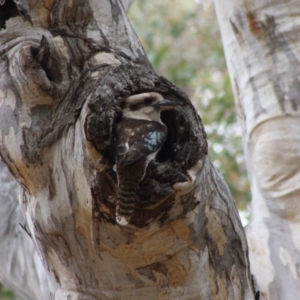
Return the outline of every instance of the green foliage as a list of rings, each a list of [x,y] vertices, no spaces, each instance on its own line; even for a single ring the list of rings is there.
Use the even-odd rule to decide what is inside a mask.
[[[135,0],[129,12],[129,16],[134,28],[144,47],[149,59],[158,73],[166,77],[179,86],[189,95],[202,118],[208,135],[209,149],[209,156],[225,178],[240,210],[245,210],[250,200],[249,184],[247,179],[242,146],[241,135],[236,119],[236,113],[229,79],[226,68],[221,38],[211,1],[199,0],[187,0],[183,1],[177,0],[155,0],[149,1]]]

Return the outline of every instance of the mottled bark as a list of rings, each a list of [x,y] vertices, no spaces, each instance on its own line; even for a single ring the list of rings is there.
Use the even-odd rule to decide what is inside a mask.
[[[299,204],[300,194],[300,140],[299,136],[300,130],[300,56],[299,52],[300,42],[299,34],[300,12],[300,6],[298,0],[286,1],[242,1],[235,0],[227,1],[215,0],[215,5],[220,25],[226,56],[229,71],[235,96],[239,119],[242,127],[245,153],[252,192],[252,217],[247,229],[247,234],[250,250],[251,268],[260,291],[264,299],[282,299],[293,300],[300,299],[300,245],[299,241],[300,223],[300,208]]]
[[[30,300],[35,299],[43,299],[44,295],[49,294],[49,287],[45,270],[31,240],[30,235],[26,230],[26,225],[17,198],[17,192],[18,188],[16,180],[12,176],[5,165],[0,160],[0,190],[1,188],[0,198],[0,279],[3,284],[16,292],[17,294],[22,295],[22,299]],[[34,288],[28,288],[35,282]]]
[[[25,1],[11,1],[0,2],[7,13],[0,23],[5,28],[0,31],[0,148],[1,156],[21,186],[20,203],[25,219],[24,227],[30,236],[24,244],[17,242],[23,251],[16,251],[15,265],[9,265],[2,253],[0,265],[13,271],[24,272],[25,266],[19,264],[27,250],[30,257],[35,257],[34,245],[45,267],[44,272],[34,277],[30,273],[22,288],[15,288],[23,298],[42,299],[254,299],[250,277],[246,239],[233,201],[225,183],[208,159],[206,136],[201,120],[186,95],[166,79],[155,74],[144,53],[142,47],[128,21],[122,6],[116,1]],[[122,117],[122,101],[127,96],[149,91],[159,92],[168,99],[176,100],[181,104],[175,110],[162,112],[162,119],[168,129],[168,139],[154,161],[150,163],[136,194],[136,206],[129,226],[119,226],[114,219],[118,185],[114,169],[115,159],[115,135],[116,125]],[[37,270],[41,264],[33,262],[32,270]],[[44,278],[49,279],[49,285],[44,285]],[[14,227],[18,219],[11,217]],[[6,283],[14,278],[6,275]],[[6,201],[15,204],[12,199]]]

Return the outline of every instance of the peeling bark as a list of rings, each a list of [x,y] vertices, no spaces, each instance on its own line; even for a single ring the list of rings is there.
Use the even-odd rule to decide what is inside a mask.
[[[43,274],[31,279],[37,283],[44,277],[50,281],[42,298],[39,293],[43,288],[42,284],[35,294],[32,285],[25,283],[24,292],[16,288],[21,297],[35,299],[242,299],[253,299],[253,290],[249,268],[247,244],[234,202],[226,185],[207,157],[206,135],[200,118],[186,95],[169,81],[154,72],[145,55],[143,49],[128,21],[122,5],[117,1],[36,1],[20,2],[28,4],[28,9],[15,11],[7,20],[1,19],[6,28],[0,31],[0,154],[21,186],[20,203],[30,238],[23,247],[33,255],[33,244],[45,267]],[[177,100],[181,105],[172,111],[163,112],[162,119],[168,129],[167,142],[147,168],[144,179],[139,185],[135,200],[137,204],[129,225],[120,227],[115,221],[116,196],[118,187],[115,171],[115,129],[122,116],[122,101],[128,96],[150,91],[158,92],[169,99]],[[3,254],[0,261],[7,268],[24,271],[23,266],[6,264]],[[17,261],[25,256],[21,253],[17,253]]]
[[[231,78],[239,117],[243,132],[244,146],[252,192],[252,216],[247,232],[250,251],[251,268],[263,299],[284,299],[295,300],[300,298],[300,281],[299,277],[300,251],[299,237],[300,223],[299,217],[300,177],[299,163],[300,159],[300,103],[299,99],[300,89],[299,79],[300,65],[299,47],[300,41],[298,36],[300,16],[300,9],[298,1],[281,2],[277,1],[247,1],[242,3],[238,1],[216,1],[215,5],[220,25],[226,56],[229,73]]]
[[[29,233],[17,199],[18,186],[16,181],[9,172],[6,166],[0,160],[0,186],[1,190],[0,197],[1,210],[0,211],[0,261],[0,279],[3,284],[23,297],[21,298],[27,300],[38,299],[44,299],[44,295],[49,295],[49,285],[46,273],[39,256],[33,244]],[[33,282],[36,283],[33,290],[31,287]]]

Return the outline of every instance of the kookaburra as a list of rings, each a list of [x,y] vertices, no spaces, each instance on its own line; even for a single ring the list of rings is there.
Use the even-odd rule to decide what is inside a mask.
[[[138,185],[144,177],[149,161],[155,159],[156,155],[166,141],[167,135],[167,128],[161,120],[160,115],[162,111],[172,109],[180,104],[175,101],[164,99],[160,93],[150,92],[135,95],[128,97],[123,104],[123,118],[117,125],[116,160],[116,169],[118,180],[118,192],[116,206],[116,222],[125,227],[130,221],[135,205],[135,196]]]

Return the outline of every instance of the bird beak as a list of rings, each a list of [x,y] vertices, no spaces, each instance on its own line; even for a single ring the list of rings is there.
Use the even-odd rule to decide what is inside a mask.
[[[176,101],[173,100],[163,99],[162,100],[152,105],[155,108],[159,108],[163,110],[168,110],[173,109],[179,105],[180,105],[180,103]]]

